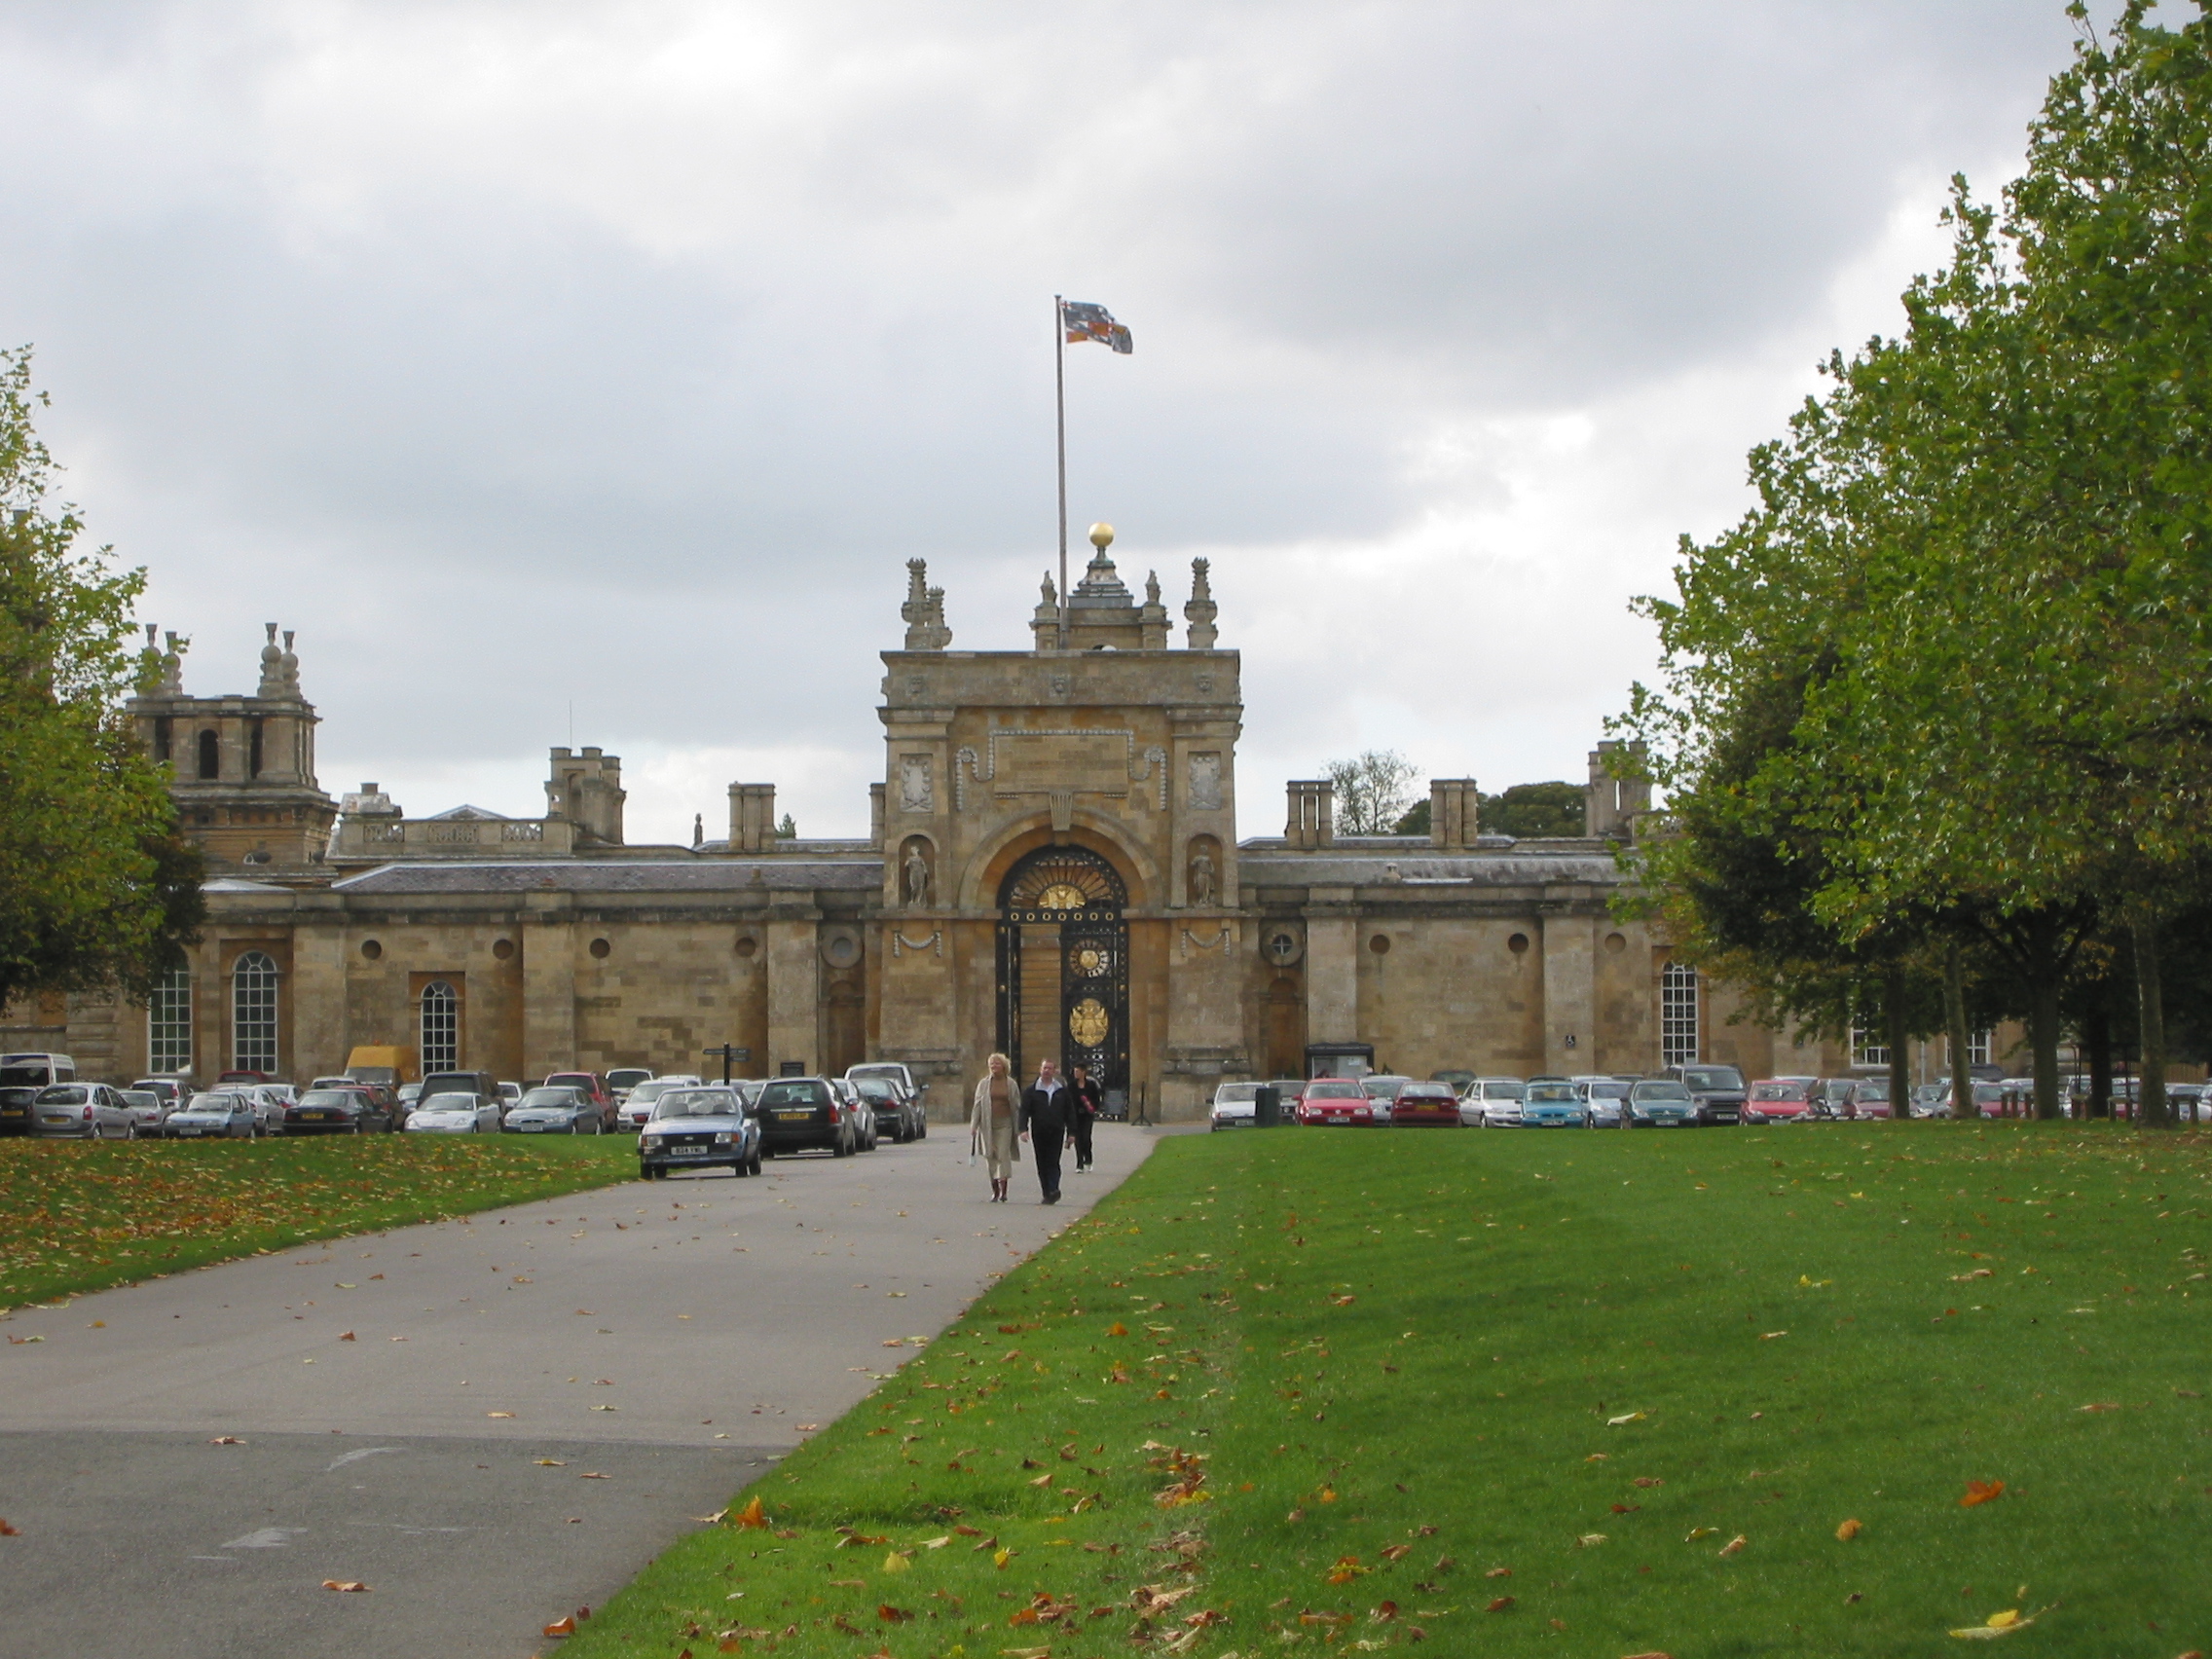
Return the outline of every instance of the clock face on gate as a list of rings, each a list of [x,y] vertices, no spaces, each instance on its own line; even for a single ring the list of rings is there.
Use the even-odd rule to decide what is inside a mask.
[[[1093,945],[1085,945],[1071,952],[1071,960],[1077,971],[1087,977],[1094,977],[1104,974],[1110,965],[1110,960],[1106,949]]]
[[[1059,882],[1047,887],[1039,897],[1037,903],[1039,908],[1064,910],[1085,908],[1088,900],[1083,891],[1070,883]]]

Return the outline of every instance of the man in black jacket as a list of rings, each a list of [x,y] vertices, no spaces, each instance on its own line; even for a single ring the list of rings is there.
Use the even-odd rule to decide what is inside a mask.
[[[1036,1082],[1022,1092],[1019,1122],[1022,1138],[1032,1141],[1044,1204],[1056,1204],[1060,1198],[1060,1163],[1065,1137],[1078,1108],[1074,1095],[1057,1075],[1056,1063],[1049,1058],[1043,1061]]]
[[[1103,1109],[1103,1091],[1086,1064],[1078,1063],[1071,1067],[1070,1090],[1074,1097],[1074,1111],[1071,1128],[1078,1173],[1093,1166],[1092,1125]]]

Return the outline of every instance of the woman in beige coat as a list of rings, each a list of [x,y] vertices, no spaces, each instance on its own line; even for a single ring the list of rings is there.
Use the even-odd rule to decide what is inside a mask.
[[[974,1151],[987,1161],[993,1202],[1007,1202],[1013,1165],[1018,1159],[1018,1123],[1020,1092],[1011,1078],[1011,1061],[1005,1053],[990,1054],[987,1072],[975,1088],[969,1116]]]

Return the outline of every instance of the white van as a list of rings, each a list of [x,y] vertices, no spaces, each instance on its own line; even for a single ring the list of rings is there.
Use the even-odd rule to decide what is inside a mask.
[[[76,1082],[76,1069],[73,1059],[66,1055],[39,1052],[0,1053],[0,1133],[30,1133],[35,1127],[31,1104],[40,1090],[55,1085]]]

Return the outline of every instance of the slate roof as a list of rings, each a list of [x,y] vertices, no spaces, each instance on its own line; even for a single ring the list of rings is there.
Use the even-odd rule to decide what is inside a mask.
[[[612,893],[742,893],[835,890],[873,891],[880,888],[884,874],[880,858],[830,862],[791,857],[754,860],[590,861],[404,863],[384,866],[333,883],[335,892],[367,896],[416,894],[521,894],[531,892]]]

